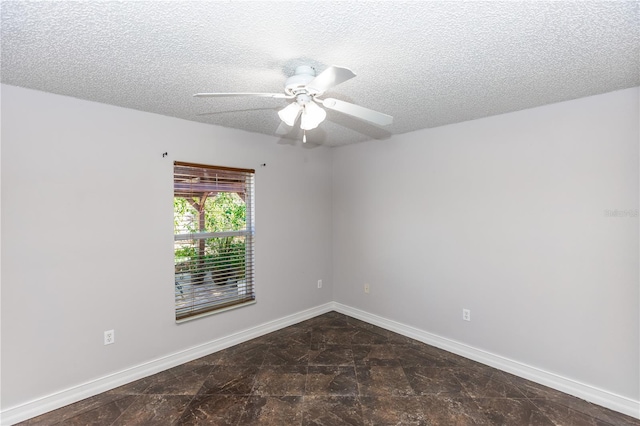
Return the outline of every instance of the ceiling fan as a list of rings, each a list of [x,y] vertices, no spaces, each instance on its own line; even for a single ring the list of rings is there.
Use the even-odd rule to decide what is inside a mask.
[[[297,67],[294,75],[285,80],[284,93],[250,93],[246,92],[224,93],[197,93],[193,97],[265,97],[283,99],[296,99],[277,114],[286,125],[293,127],[300,116],[300,127],[303,131],[303,142],[306,142],[306,131],[316,128],[326,117],[326,111],[318,105],[318,103],[329,109],[337,111],[379,126],[386,126],[393,122],[392,116],[350,103],[332,98],[319,99],[327,90],[356,76],[350,69],[336,66],[331,66],[316,76],[315,70],[311,66],[303,65]]]

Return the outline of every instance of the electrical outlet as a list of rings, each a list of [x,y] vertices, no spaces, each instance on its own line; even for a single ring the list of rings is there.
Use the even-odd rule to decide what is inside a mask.
[[[471,321],[471,313],[469,309],[463,309],[463,312],[462,319],[466,321]]]
[[[115,335],[114,330],[109,330],[104,332],[104,345],[106,345],[113,344],[115,341]]]
[[[322,288],[323,283],[322,280],[318,280],[317,282],[317,286],[319,289]]]
[[[364,286],[364,293],[368,294],[370,291],[370,287],[368,283],[365,283]]]

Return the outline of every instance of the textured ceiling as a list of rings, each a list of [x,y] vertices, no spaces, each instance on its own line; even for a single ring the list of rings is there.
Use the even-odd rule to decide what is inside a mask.
[[[2,82],[10,84],[201,122],[274,135],[280,122],[277,113],[287,101],[268,98],[192,98],[193,93],[221,91],[282,92],[284,81],[300,64],[312,65],[319,73],[331,64],[351,68],[358,76],[334,88],[329,95],[395,116],[395,123],[382,129],[332,111],[318,129],[306,133],[311,142],[332,146],[385,138],[395,134],[488,116],[640,85],[640,11],[638,1],[468,2],[169,2],[163,1],[97,2],[7,2],[1,2]],[[287,137],[301,139],[297,131]]]

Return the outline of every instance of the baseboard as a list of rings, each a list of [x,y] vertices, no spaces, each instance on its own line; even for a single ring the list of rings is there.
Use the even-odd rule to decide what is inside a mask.
[[[163,357],[121,371],[5,410],[0,413],[0,425],[8,426],[28,419],[162,371],[291,325],[333,310],[445,350],[499,369],[636,418],[640,418],[640,402],[588,385],[497,355],[376,315],[349,306],[334,302],[325,304],[290,315]]]
[[[206,343],[156,359],[86,383],[4,410],[0,414],[0,425],[7,426],[38,416],[45,413],[137,380],[235,345],[333,310],[335,305],[331,302],[316,307],[295,313]]]
[[[640,419],[640,402],[582,383],[488,352],[410,326],[339,303],[334,302],[334,309],[338,312],[439,348],[524,378],[574,396],[633,417]]]

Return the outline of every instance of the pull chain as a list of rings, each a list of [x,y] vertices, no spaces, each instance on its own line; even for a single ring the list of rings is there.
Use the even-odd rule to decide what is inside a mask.
[[[303,143],[306,143],[306,130],[303,130]]]

